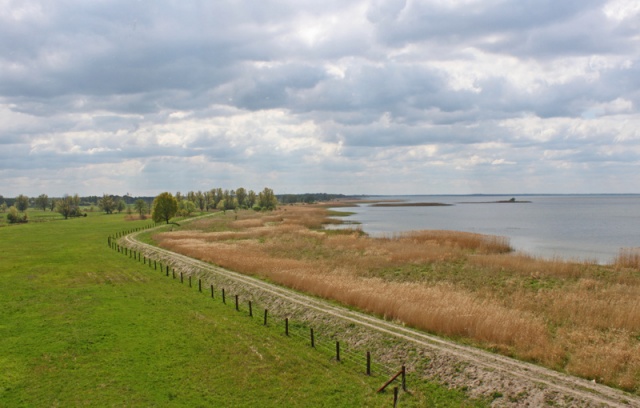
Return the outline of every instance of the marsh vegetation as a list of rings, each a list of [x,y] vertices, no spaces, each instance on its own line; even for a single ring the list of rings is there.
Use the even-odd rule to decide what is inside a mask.
[[[156,234],[154,238],[160,246],[237,271],[257,276],[309,293],[334,300],[389,319],[501,353],[637,393],[640,382],[640,299],[637,295],[640,288],[639,255],[633,250],[622,251],[614,265],[537,258],[519,253],[513,253],[506,238],[469,233],[442,231],[419,231],[378,238],[368,237],[357,228],[348,230],[324,230],[323,225],[341,222],[327,217],[328,211],[321,206],[287,206],[272,212],[243,211],[198,221],[174,231]]]

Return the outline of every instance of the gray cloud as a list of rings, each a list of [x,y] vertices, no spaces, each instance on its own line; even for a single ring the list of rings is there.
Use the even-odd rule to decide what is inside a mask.
[[[541,1],[327,1],[201,2],[149,1],[96,3],[67,0],[54,2],[30,1],[9,3],[0,18],[0,132],[0,191],[4,196],[72,193],[101,194],[108,189],[143,194],[219,186],[261,188],[268,184],[280,192],[409,193],[542,192],[619,192],[640,179],[634,166],[638,166],[639,47],[636,40],[640,10],[625,0]],[[517,183],[502,174],[504,168],[522,181]]]

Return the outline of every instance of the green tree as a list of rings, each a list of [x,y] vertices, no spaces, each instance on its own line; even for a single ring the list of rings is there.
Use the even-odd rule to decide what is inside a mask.
[[[49,203],[49,207],[51,211],[54,211],[56,207],[56,205],[58,200],[52,198]]]
[[[99,200],[98,204],[101,209],[107,214],[112,214],[115,209],[117,208],[117,204],[113,197],[107,194],[103,194],[103,197]]]
[[[206,207],[206,195],[201,192],[203,191],[199,191],[195,193],[195,200],[194,202],[200,210],[200,211],[204,211]]]
[[[116,208],[118,212],[119,213],[120,213],[126,209],[127,207],[125,200],[120,199],[120,200],[117,201]]]
[[[246,201],[246,205],[249,209],[253,208],[256,203],[257,197],[256,193],[252,190],[248,190],[250,191],[247,193]]]
[[[147,204],[144,200],[140,199],[137,199],[134,204],[135,211],[136,210],[139,214],[141,219],[144,218],[144,215],[147,211]]]
[[[237,189],[236,190],[236,197],[239,207],[243,208],[247,207],[246,203],[247,193],[245,189],[241,187]]]
[[[273,210],[277,208],[277,199],[272,189],[265,187],[263,191],[258,194],[258,198],[257,203],[260,209],[265,210]]]
[[[183,200],[178,203],[178,209],[179,207],[178,214],[181,216],[188,216],[192,214],[192,213],[196,211],[196,206],[193,201],[186,199],[188,200]]]
[[[2,202],[0,205],[0,212],[5,213],[7,210],[7,206],[6,202]]]
[[[81,215],[80,206],[80,197],[76,194],[73,196],[66,195],[62,198],[56,201],[56,211],[62,215],[63,215],[66,220],[68,217],[79,216]]]
[[[23,212],[27,210],[29,206],[29,198],[26,196],[21,194],[16,198],[15,203],[15,207],[16,207],[18,211]]]
[[[42,208],[43,211],[47,211],[46,210],[49,206],[49,199],[47,195],[45,194],[41,194],[36,198],[35,203],[38,208]]]
[[[218,188],[216,189],[215,190],[215,208],[219,208],[219,204],[224,198],[224,193],[222,189],[223,188]]]
[[[152,219],[156,222],[166,221],[167,225],[169,222],[169,220],[175,216],[178,210],[178,203],[176,199],[172,194],[168,192],[164,192],[157,196],[154,200],[152,206]]]
[[[8,211],[7,218],[8,223],[25,223],[28,221],[28,217],[26,213],[25,213],[21,215],[18,210],[15,206],[11,206]]]

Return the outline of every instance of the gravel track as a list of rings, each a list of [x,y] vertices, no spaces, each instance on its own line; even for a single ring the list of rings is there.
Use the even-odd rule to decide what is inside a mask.
[[[136,238],[139,232],[120,238],[126,247],[142,251],[145,255],[160,259],[189,274],[234,284],[237,290],[247,294],[252,298],[259,298],[265,303],[284,302],[298,309],[351,325],[355,325],[376,335],[383,335],[405,343],[404,349],[411,348],[420,350],[418,355],[429,360],[427,367],[420,375],[454,387],[464,387],[471,396],[490,396],[499,393],[500,398],[494,399],[493,406],[517,407],[524,406],[619,407],[640,407],[640,397],[590,381],[564,374],[538,366],[449,341],[388,321],[341,307],[324,300],[316,298],[242,274],[227,270],[205,262],[140,242]]]

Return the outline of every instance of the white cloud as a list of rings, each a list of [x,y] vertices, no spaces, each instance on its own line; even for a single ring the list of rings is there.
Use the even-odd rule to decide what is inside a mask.
[[[209,188],[216,186],[261,188],[268,183],[279,192],[428,193],[526,192],[620,192],[631,184],[614,180],[636,180],[640,116],[638,24],[639,6],[633,1],[568,0],[478,1],[277,1],[208,4],[164,2],[57,2],[0,0],[0,76],[6,79],[0,82],[0,191],[4,196],[72,193],[101,194],[107,190],[148,193]],[[508,166],[510,178],[500,174]]]

